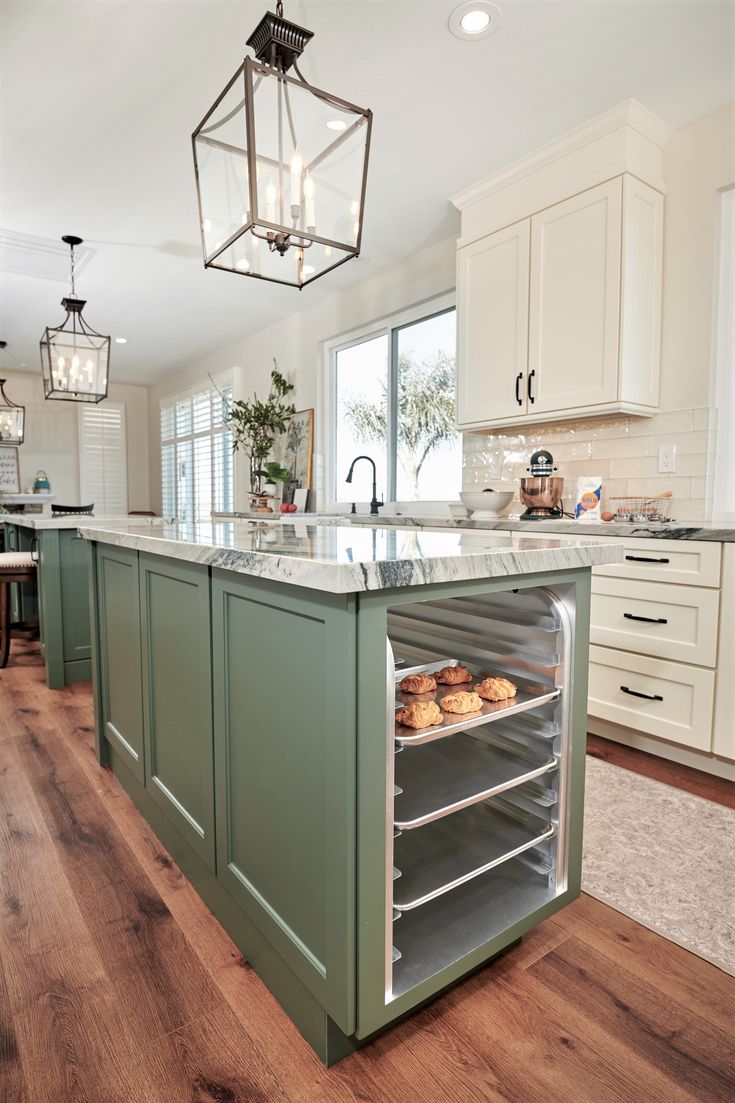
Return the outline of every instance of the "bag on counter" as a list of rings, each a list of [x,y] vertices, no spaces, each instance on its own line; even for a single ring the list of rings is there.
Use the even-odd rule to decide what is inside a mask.
[[[602,481],[600,477],[590,476],[578,478],[577,485],[577,497],[575,509],[575,519],[586,521],[601,521],[601,513]]]

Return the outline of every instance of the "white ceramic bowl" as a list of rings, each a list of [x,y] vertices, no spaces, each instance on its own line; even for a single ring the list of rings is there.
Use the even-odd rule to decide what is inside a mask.
[[[463,503],[470,512],[474,520],[487,520],[498,519],[507,511],[513,498],[515,488],[510,484],[497,483],[493,486],[479,491],[461,492],[460,496]]]

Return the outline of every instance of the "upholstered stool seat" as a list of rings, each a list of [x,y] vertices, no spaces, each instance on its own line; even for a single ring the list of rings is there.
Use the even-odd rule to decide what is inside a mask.
[[[11,630],[10,617],[10,584],[15,583],[23,583],[33,581],[36,574],[36,563],[32,552],[24,552],[11,551],[0,553],[0,668],[6,667],[9,655]]]

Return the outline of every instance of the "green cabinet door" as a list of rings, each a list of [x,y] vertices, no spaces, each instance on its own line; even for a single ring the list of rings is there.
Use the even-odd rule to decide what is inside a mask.
[[[355,1022],[356,789],[355,642],[355,597],[305,591],[214,569],[212,585],[212,601],[217,831],[217,876],[301,982],[312,993],[345,1034],[353,1033]]]
[[[210,605],[209,568],[140,553],[140,569],[146,786],[151,796],[213,872],[215,865]]]
[[[146,780],[143,747],[143,720],[138,553],[127,549],[97,545],[97,600],[99,612],[99,635],[98,642],[100,710],[104,736],[122,756],[127,766],[142,784]]]
[[[65,663],[89,661],[91,652],[89,593],[90,544],[78,535],[77,530],[59,530],[61,574],[61,592],[63,635],[63,655]]]

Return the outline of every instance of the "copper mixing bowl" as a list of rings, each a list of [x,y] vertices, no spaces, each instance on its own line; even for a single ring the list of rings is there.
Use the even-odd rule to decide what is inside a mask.
[[[563,496],[564,484],[564,477],[552,476],[539,476],[535,477],[523,477],[520,481],[520,495],[522,503],[531,510],[553,510],[557,508]]]

